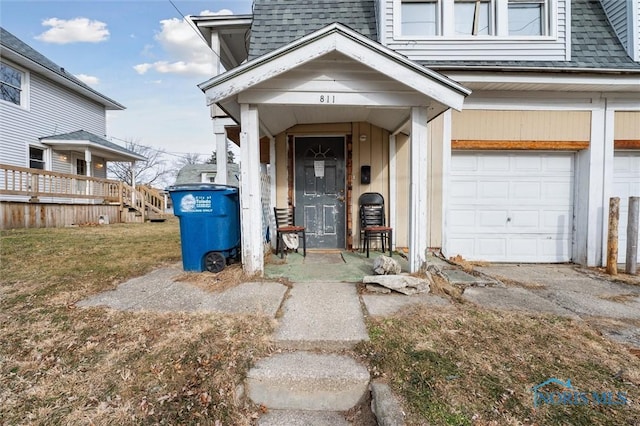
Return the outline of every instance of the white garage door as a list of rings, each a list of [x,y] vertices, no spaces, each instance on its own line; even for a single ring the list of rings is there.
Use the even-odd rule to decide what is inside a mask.
[[[445,224],[446,252],[447,256],[462,255],[465,259],[510,262],[570,262],[572,255],[574,153],[541,153],[455,152],[452,157],[448,212]]]
[[[619,241],[619,252],[618,261],[623,264],[626,260],[626,252],[628,212],[628,198],[631,196],[640,196],[640,152],[628,152],[620,151],[615,153],[614,159],[613,196],[620,197]],[[638,258],[640,262],[640,251]]]

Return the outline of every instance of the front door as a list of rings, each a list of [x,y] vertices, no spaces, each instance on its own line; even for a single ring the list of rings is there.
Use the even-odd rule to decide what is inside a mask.
[[[306,228],[306,243],[308,248],[321,248],[325,249],[340,248],[345,248],[345,142],[344,137],[300,137],[295,139],[294,149],[295,169],[295,178],[296,224],[303,224]]]

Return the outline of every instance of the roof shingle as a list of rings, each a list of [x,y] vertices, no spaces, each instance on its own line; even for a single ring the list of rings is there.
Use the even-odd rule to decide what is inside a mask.
[[[252,30],[249,51],[249,60],[253,59],[292,42],[310,33],[334,22],[339,22],[376,41],[377,37],[375,8],[373,0],[255,0],[254,5]],[[422,65],[436,69],[467,67],[516,69],[521,68],[547,68],[551,71],[577,69],[640,71],[640,64],[631,59],[621,44],[609,22],[599,0],[572,0],[572,53],[570,61],[489,61],[465,61],[418,61]]]
[[[270,52],[330,24],[337,22],[346,26],[373,40],[377,40],[375,9],[374,0],[255,0],[253,8],[253,19],[249,52],[249,60]]]

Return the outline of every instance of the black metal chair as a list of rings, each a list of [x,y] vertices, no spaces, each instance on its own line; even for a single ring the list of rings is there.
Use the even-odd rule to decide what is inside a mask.
[[[385,245],[389,246],[389,256],[392,256],[392,240],[393,228],[386,226],[384,198],[380,193],[369,192],[363,194],[359,197],[360,235],[360,243],[363,253],[366,249],[367,257],[369,257],[371,240],[380,240],[383,254],[385,251]]]
[[[283,235],[288,234],[295,234],[302,238],[303,252],[303,256],[306,257],[306,248],[305,227],[295,225],[295,207],[291,206],[292,207],[280,208],[274,207],[274,213],[276,224],[276,255],[279,251],[282,259],[284,256],[284,250],[286,249],[286,245],[284,242]]]

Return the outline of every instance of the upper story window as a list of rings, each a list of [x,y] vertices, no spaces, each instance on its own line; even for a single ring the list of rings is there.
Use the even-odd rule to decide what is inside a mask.
[[[547,4],[548,0],[509,0],[508,7],[508,25],[509,35],[520,36],[540,36],[547,35],[548,22],[547,17]]]
[[[423,36],[436,35],[440,32],[438,31],[439,23],[439,1],[435,0],[402,0],[401,5],[401,29],[402,35],[415,36]]]
[[[454,11],[455,35],[492,35],[494,32],[492,27],[493,17],[493,6],[491,0],[454,0]]]
[[[1,61],[0,66],[0,100],[12,103],[20,106],[24,106],[24,87],[26,83],[26,77],[24,72]]]
[[[41,148],[33,146],[29,146],[29,167],[36,169],[45,170],[46,161],[45,160],[45,150]]]
[[[511,37],[518,38],[554,36],[556,24],[552,0],[394,0],[394,34],[405,39],[426,40],[442,37],[446,38],[489,37],[502,38]],[[562,0],[568,2],[572,0]]]

